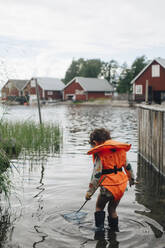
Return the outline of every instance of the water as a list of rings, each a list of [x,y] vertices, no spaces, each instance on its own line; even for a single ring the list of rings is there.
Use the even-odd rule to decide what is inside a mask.
[[[13,161],[18,171],[13,169],[12,181],[14,186],[10,198],[10,206],[8,207],[7,203],[2,202],[0,210],[1,214],[0,219],[0,233],[1,247],[24,248],[36,247],[65,248],[129,248],[133,247],[140,248],[165,248],[165,200],[164,196],[165,190],[165,185],[162,179],[156,177],[154,173],[148,169],[144,162],[137,158],[137,116],[136,109],[124,108],[113,108],[109,106],[83,106],[57,105],[48,107],[46,106],[41,109],[43,121],[57,123],[61,126],[63,133],[63,144],[60,152],[54,156],[32,157],[30,161],[25,161],[21,159]],[[97,192],[92,198],[84,207],[82,211],[86,213],[85,217],[78,222],[71,221],[64,218],[65,214],[77,211],[85,201],[85,195],[92,170],[92,158],[85,153],[90,149],[88,142],[89,133],[96,127],[107,127],[111,132],[112,138],[132,144],[132,149],[128,154],[128,158],[132,165],[135,174],[139,183],[127,190],[118,207],[119,223],[120,232],[116,234],[108,234],[107,232],[104,240],[94,240],[94,230],[93,232],[95,204]],[[9,108],[7,118],[13,121],[20,119],[23,120],[32,119],[38,122],[38,113],[36,108],[24,106],[18,106]],[[107,218],[104,225],[107,226]]]

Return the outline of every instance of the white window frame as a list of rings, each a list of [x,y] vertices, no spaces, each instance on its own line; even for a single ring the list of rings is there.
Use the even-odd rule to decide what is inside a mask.
[[[32,79],[31,82],[31,87],[35,88],[36,87],[36,83],[34,79]]]
[[[47,91],[47,94],[48,96],[52,96],[53,95],[53,91],[49,91],[51,90]]]
[[[160,77],[160,65],[158,64],[154,65],[152,65],[152,77]]]
[[[140,95],[144,94],[143,93],[143,85],[135,85],[135,94]]]
[[[107,96],[111,96],[112,94],[112,92],[104,92],[104,95]]]
[[[76,95],[83,95],[84,94],[84,90],[80,90],[76,89],[75,92]]]

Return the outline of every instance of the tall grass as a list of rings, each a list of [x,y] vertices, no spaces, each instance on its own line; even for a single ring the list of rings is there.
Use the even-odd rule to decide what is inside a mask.
[[[27,121],[23,122],[16,122],[14,123],[5,121],[1,123],[0,128],[0,137],[2,137],[2,143],[1,141],[0,147],[4,149],[9,155],[11,155],[15,153],[16,155],[20,153],[22,149],[26,150],[27,153],[33,152],[44,151],[48,153],[55,153],[59,151],[60,147],[60,143],[61,139],[60,130],[59,126],[56,126],[52,124],[42,124],[42,125]]]
[[[0,150],[0,193],[4,193],[6,197],[8,197],[10,190],[11,186],[10,175],[11,168],[10,166],[10,162],[7,156],[3,150],[1,148]]]
[[[11,165],[10,160],[12,158],[18,158],[22,154],[25,159],[29,156],[34,158],[38,154],[42,156],[42,157],[48,154],[54,154],[60,152],[60,146],[62,139],[62,137],[59,126],[51,124],[42,124],[42,125],[27,121],[23,122],[14,122],[16,123],[5,121],[1,121],[0,126],[0,192],[4,192],[7,197],[10,190],[11,183],[10,178]]]

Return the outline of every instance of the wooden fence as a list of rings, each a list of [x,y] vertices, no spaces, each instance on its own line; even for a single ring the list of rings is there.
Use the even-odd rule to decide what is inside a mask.
[[[165,109],[149,106],[141,105],[143,106],[139,106],[138,111],[138,118],[139,122],[138,125],[139,131],[138,129],[139,141],[139,154],[151,165],[160,173],[165,176]]]

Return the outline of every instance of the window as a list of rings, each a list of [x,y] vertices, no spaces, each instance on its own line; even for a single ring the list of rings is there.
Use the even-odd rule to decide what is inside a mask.
[[[76,95],[83,95],[85,93],[83,92],[85,91],[76,89],[75,92]]]
[[[142,85],[136,85],[136,94],[137,94],[141,95],[142,93]]]
[[[47,95],[53,95],[53,92],[51,91],[47,91]]]
[[[152,77],[160,77],[160,65],[152,65]]]
[[[107,96],[111,96],[113,94],[110,92],[105,92],[104,95]]]
[[[31,87],[36,87],[36,83],[35,80],[31,80]]]

